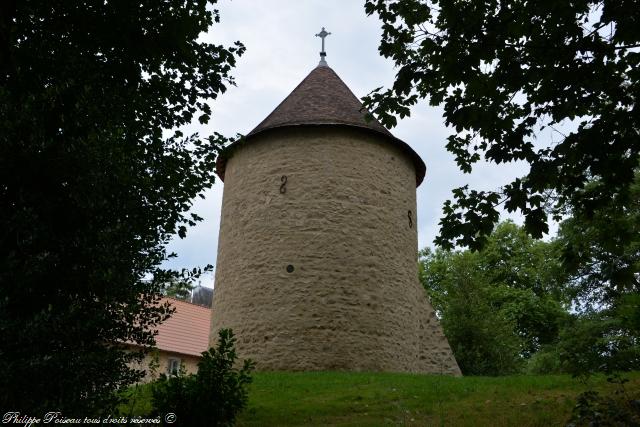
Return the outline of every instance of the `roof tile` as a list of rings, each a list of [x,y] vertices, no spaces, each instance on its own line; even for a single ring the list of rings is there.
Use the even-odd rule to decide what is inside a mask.
[[[256,128],[246,136],[251,136],[270,128],[303,124],[342,124],[368,128],[384,134],[390,136],[390,132],[374,119],[367,121],[365,117],[366,112],[358,98],[351,91],[335,72],[329,66],[317,66]]]
[[[161,303],[168,301],[176,309],[173,315],[168,319],[157,327],[156,347],[161,350],[190,355],[200,356],[202,352],[207,351],[209,347],[209,338],[211,309],[197,305],[171,298],[162,298]]]
[[[330,67],[320,65],[311,71],[307,77],[255,128],[247,135],[245,140],[239,140],[226,147],[217,159],[216,170],[217,175],[224,181],[227,160],[233,155],[233,151],[243,143],[251,141],[255,136],[271,129],[305,125],[309,126],[332,125],[356,127],[380,135],[387,141],[403,150],[412,160],[416,171],[416,186],[419,186],[425,176],[426,168],[424,163],[417,153],[405,142],[393,136],[387,129],[374,119],[367,121],[365,117],[367,113],[362,104],[346,85]]]

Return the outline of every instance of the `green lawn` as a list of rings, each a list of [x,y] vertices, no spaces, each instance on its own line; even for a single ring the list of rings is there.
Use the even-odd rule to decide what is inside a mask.
[[[316,372],[312,373],[256,373],[250,391],[249,405],[239,418],[238,426],[379,426],[394,425],[429,426],[564,426],[569,418],[577,395],[590,386],[604,393],[613,393],[615,386],[607,383],[604,376],[593,377],[587,385],[566,375],[546,376],[471,377],[456,378],[436,376],[382,373],[356,373]],[[640,398],[640,371],[626,376],[631,380],[625,386],[630,398]],[[136,404],[135,413],[141,413],[147,408],[148,398],[143,395]]]

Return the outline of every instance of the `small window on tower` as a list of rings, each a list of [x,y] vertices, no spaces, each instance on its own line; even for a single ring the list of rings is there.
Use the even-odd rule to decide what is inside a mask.
[[[177,358],[169,358],[168,362],[167,373],[169,375],[178,375],[179,371],[180,371],[181,359]]]

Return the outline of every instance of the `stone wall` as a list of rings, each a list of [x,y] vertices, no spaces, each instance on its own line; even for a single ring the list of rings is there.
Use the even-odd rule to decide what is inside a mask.
[[[461,374],[417,276],[417,238],[415,168],[406,154],[376,134],[355,128],[328,126],[301,126],[272,130],[256,136],[239,148],[227,162],[212,313],[212,344],[221,327],[232,328],[238,338],[237,349],[240,357],[254,359],[261,370],[341,370],[419,372]]]

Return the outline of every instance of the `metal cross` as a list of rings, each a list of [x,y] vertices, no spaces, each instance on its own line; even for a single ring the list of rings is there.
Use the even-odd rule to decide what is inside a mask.
[[[315,35],[316,37],[320,37],[322,40],[322,49],[320,53],[321,60],[320,61],[320,65],[322,65],[326,66],[327,64],[325,60],[326,55],[325,48],[325,38],[332,33],[326,31],[324,27],[322,27],[322,31]]]
[[[325,39],[327,36],[331,34],[331,33],[326,31],[324,27],[323,26],[321,32],[315,35],[317,37],[321,37],[322,41],[322,53],[325,53],[325,46],[324,48]]]

